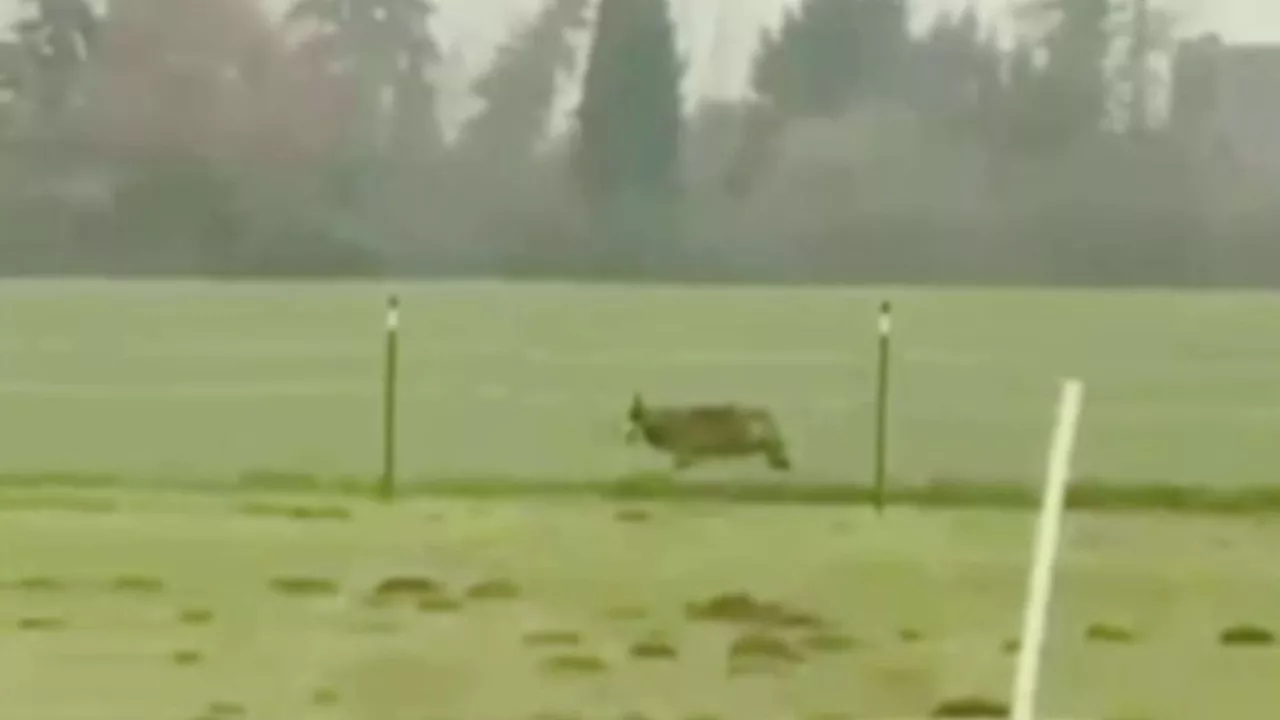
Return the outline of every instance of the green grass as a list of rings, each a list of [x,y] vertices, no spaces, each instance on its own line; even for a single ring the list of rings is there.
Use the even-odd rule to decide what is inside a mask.
[[[735,720],[922,717],[943,700],[974,695],[1006,700],[1014,661],[1006,646],[1017,636],[1031,518],[1027,513],[901,511],[887,521],[849,508],[623,504],[598,501],[500,504],[436,499],[390,507],[347,500],[348,518],[318,523],[245,512],[234,499],[179,494],[125,493],[117,513],[13,512],[0,523],[0,677],[5,677],[5,714],[30,720],[76,717],[194,720],[240,708],[248,718],[443,718],[626,717],[630,712],[661,720],[706,716]],[[1223,647],[1217,638],[1224,629],[1244,625],[1280,630],[1280,577],[1273,559],[1280,526],[1270,521],[1073,514],[1069,519],[1045,664],[1045,711],[1054,718],[1273,718],[1279,698],[1280,651],[1275,647]],[[691,619],[685,606],[722,594],[744,592],[820,621],[751,626]],[[369,603],[370,592],[389,577],[425,578],[432,599]],[[468,589],[501,579],[519,591],[495,600],[471,600]],[[1088,640],[1089,627],[1107,626],[1125,642]],[[643,520],[618,521],[623,507],[646,508]],[[657,644],[673,650],[648,658],[634,649]],[[277,503],[306,505],[309,496],[278,496]]]
[[[619,288],[550,285],[413,283],[395,286],[404,296],[402,469],[416,478],[612,478],[666,467],[663,457],[622,444],[622,413],[633,389],[671,402],[730,399],[767,403],[777,411],[794,450],[797,482],[865,481],[869,465],[874,308],[883,296],[894,299],[899,312],[890,467],[903,482],[956,478],[1025,480],[1039,475],[1058,377],[1077,374],[1089,383],[1078,470],[1099,481],[1227,487],[1269,485],[1280,462],[1280,443],[1274,442],[1280,388],[1280,299],[1269,295],[1047,291]],[[96,473],[178,483],[226,480],[251,471],[371,477],[378,470],[383,287],[363,284],[256,284],[8,282],[0,285],[0,475]],[[699,470],[695,479],[763,479],[768,472],[749,464]]]
[[[402,719],[581,717],[720,718],[724,720],[919,717],[949,698],[1007,696],[1032,519],[1035,503],[1058,377],[1082,376],[1089,390],[1046,668],[1046,707],[1055,716],[1083,718],[1273,718],[1280,649],[1220,646],[1219,634],[1234,627],[1280,632],[1280,576],[1271,557],[1280,536],[1274,409],[1280,404],[1280,300],[1266,295],[1078,292],[623,288],[480,284],[404,284],[402,504],[369,501],[379,457],[382,287],[366,284],[6,283],[0,284],[0,673],[5,711],[32,720],[74,717],[198,720],[238,717]],[[738,400],[768,403],[779,415],[799,467],[778,477],[750,464],[724,464],[672,479],[661,456],[622,443],[622,414],[634,389],[669,401]],[[892,436],[891,515],[880,520],[866,510],[870,439],[875,304],[887,296],[899,307]],[[735,591],[781,604],[790,617],[818,616],[826,627],[742,627],[690,620],[685,605]],[[366,593],[391,576],[433,579],[445,589],[404,603],[367,603]],[[1088,511],[1133,509],[1180,511],[1134,515]]]

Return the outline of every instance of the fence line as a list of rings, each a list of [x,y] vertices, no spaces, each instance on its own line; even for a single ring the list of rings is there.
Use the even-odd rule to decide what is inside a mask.
[[[379,391],[375,381],[364,383],[250,383],[200,384],[35,382],[0,382],[0,396],[115,401],[131,398],[184,400],[303,399],[376,399]],[[1202,403],[1147,398],[1123,400],[1099,397],[1092,409],[1093,415],[1114,422],[1146,423],[1184,419],[1200,422],[1234,422],[1245,423],[1280,420],[1280,402],[1249,401]],[[489,402],[547,410],[595,409],[613,411],[623,406],[627,398],[621,395],[604,397],[592,392],[567,390],[559,392],[495,384],[461,386],[442,380],[440,385],[428,386],[408,381],[401,386],[401,397],[431,398],[444,403]],[[894,411],[896,417],[929,418],[954,418],[961,415],[968,421],[1021,422],[1020,412],[1041,410],[1041,391],[1010,392],[1001,397],[983,401],[982,407],[957,407],[900,397]],[[764,400],[777,408],[824,414],[839,414],[869,411],[872,400],[831,398],[829,393],[821,397]],[[740,400],[744,398],[696,398],[708,402]],[[1022,400],[1009,400],[1018,395]]]
[[[275,383],[211,385],[68,383],[0,383],[0,396],[57,397],[77,399],[117,400],[132,397],[187,399],[237,399],[258,397],[331,398],[377,399],[379,389],[372,383],[297,384],[293,385]],[[603,398],[594,393],[554,392],[532,392],[499,385],[472,386],[460,394],[456,385],[431,387],[401,387],[399,394],[463,402],[490,401],[552,409],[593,407],[616,409],[624,407],[630,396],[621,395]],[[803,406],[811,410],[838,412],[852,411],[869,406],[869,402],[814,399]]]
[[[419,363],[435,360],[503,360],[535,365],[574,367],[634,367],[638,366],[713,367],[871,368],[875,359],[870,346],[830,350],[796,350],[763,352],[756,348],[701,350],[666,349],[660,353],[620,350],[562,352],[554,349],[500,346],[485,347],[414,343],[412,338],[405,357]],[[35,340],[10,343],[0,342],[0,356],[63,355],[128,358],[164,358],[363,360],[375,360],[378,356],[377,340],[336,343],[188,343],[104,344],[97,339],[80,342]],[[1226,374],[1237,380],[1240,373],[1254,371],[1272,378],[1278,373],[1274,358],[1184,358],[1164,356],[1137,360],[1119,357],[1093,364],[1098,371],[1123,370],[1141,372],[1145,380],[1191,375],[1197,377]],[[895,363],[1004,373],[1019,372],[1047,378],[1042,358],[1005,353],[1001,358],[978,354],[902,350],[895,353]]]

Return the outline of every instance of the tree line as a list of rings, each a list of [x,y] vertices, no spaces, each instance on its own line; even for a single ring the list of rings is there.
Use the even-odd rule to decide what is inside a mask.
[[[25,12],[0,50],[0,266],[5,274],[276,276],[370,275],[556,277],[717,281],[1244,285],[1280,281],[1276,238],[1280,223],[1267,186],[1200,152],[1160,116],[1156,96],[1180,96],[1159,60],[1172,54],[1175,19],[1142,0],[1023,0],[1013,6],[1011,47],[972,6],[913,31],[907,0],[803,0],[761,36],[751,64],[749,98],[720,99],[691,96],[668,0],[549,0],[507,38],[466,88],[475,108],[452,134],[442,124],[440,108],[458,72],[435,34],[433,0],[294,0],[282,19],[269,17],[256,0],[110,0],[103,10],[89,0],[23,0]],[[573,101],[567,129],[555,122],[564,99]]]

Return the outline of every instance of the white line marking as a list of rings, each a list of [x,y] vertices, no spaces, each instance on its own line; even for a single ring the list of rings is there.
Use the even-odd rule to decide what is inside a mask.
[[[1022,642],[1016,665],[1012,696],[1011,720],[1033,720],[1037,710],[1038,688],[1045,635],[1052,597],[1053,575],[1061,542],[1061,525],[1083,399],[1083,384],[1078,380],[1070,379],[1063,382],[1047,461],[1045,486],[1030,563],[1027,594],[1023,610]]]

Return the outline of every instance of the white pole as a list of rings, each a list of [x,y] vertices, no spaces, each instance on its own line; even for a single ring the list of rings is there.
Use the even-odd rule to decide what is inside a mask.
[[[1024,608],[1020,650],[1015,671],[1011,720],[1035,720],[1041,661],[1052,592],[1053,572],[1060,543],[1062,519],[1076,436],[1083,403],[1083,382],[1069,378],[1062,383],[1048,457],[1042,503],[1038,516],[1035,542],[1032,554]]]

